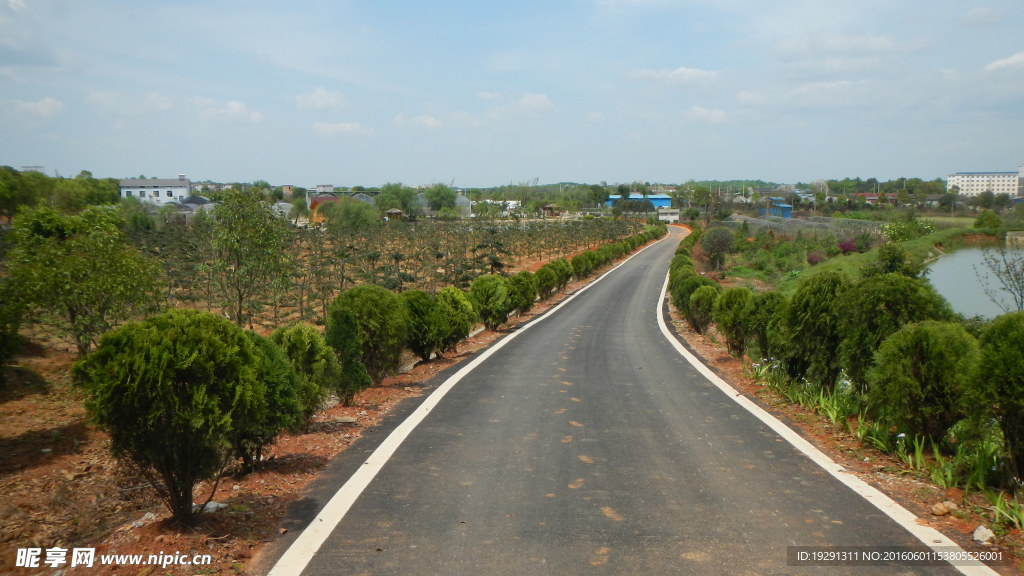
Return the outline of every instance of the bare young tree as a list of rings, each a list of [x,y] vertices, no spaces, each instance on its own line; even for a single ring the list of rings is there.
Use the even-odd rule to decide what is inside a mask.
[[[982,265],[988,270],[990,274],[982,274],[975,266],[975,272],[979,279],[987,296],[1006,313],[1024,310],[1024,246],[1002,245],[996,248],[983,250]],[[1008,304],[1002,293],[1009,294],[1011,302]],[[992,279],[999,284],[994,287]]]

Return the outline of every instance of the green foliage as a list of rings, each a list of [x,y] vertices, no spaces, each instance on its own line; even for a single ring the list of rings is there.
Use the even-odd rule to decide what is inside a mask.
[[[693,330],[699,334],[703,334],[712,323],[715,304],[721,290],[718,285],[712,286],[706,285],[698,288],[690,297],[688,312],[686,316],[687,321]]]
[[[236,421],[237,415],[249,413],[257,402],[257,383],[260,378],[260,354],[245,333],[225,319],[195,311],[174,309],[141,322],[129,323],[103,336],[96,350],[77,363],[74,368],[75,379],[84,386],[88,395],[85,405],[93,421],[109,432],[114,456],[132,459],[148,477],[176,520],[189,525],[194,523],[192,492],[199,481],[217,478],[231,459],[231,432],[242,423]]]
[[[364,202],[348,197],[343,197],[337,201],[322,205],[318,209],[326,219],[326,228],[333,237],[342,237],[348,235],[358,235],[379,226],[380,222],[380,215],[374,207]]]
[[[341,401],[350,398],[355,391],[350,391],[343,388],[342,368],[334,351],[315,327],[306,323],[300,322],[294,324],[277,328],[270,334],[270,340],[280,347],[298,376],[297,395],[302,411],[303,421],[308,424],[313,416],[322,408],[329,392],[335,392]]]
[[[840,307],[841,331],[843,338],[839,350],[843,365],[849,378],[862,392],[866,391],[867,380],[866,375],[872,364],[874,354],[885,339],[905,325],[926,320],[952,321],[954,315],[948,304],[926,280],[919,280],[901,274],[891,273],[885,275],[869,277],[854,285],[846,292]]]
[[[713,270],[720,270],[725,261],[726,255],[732,252],[736,241],[735,235],[731,229],[723,227],[718,227],[708,230],[701,242],[701,246],[707,256],[709,264]]]
[[[522,271],[508,279],[513,308],[520,314],[524,314],[530,310],[536,302],[538,294],[538,281],[535,275],[528,271]]]
[[[934,223],[920,219],[911,213],[903,217],[885,224],[882,228],[882,234],[888,242],[901,242],[914,239],[934,232],[936,228]]]
[[[443,310],[438,306],[434,297],[422,291],[416,290],[409,290],[402,293],[401,297],[409,314],[409,327],[407,335],[407,347],[415,354],[424,361],[429,361],[434,353],[439,350],[442,344],[446,322]]]
[[[364,336],[354,311],[346,307],[334,307],[333,302],[328,311],[326,332],[323,337],[336,353],[341,369],[340,379],[337,390],[339,401],[346,406],[351,404],[357,393],[374,384],[363,361]]]
[[[329,310],[326,337],[328,343],[337,351],[344,367],[348,359],[346,353],[348,342],[357,341],[359,345],[359,359],[374,385],[379,385],[387,375],[395,372],[399,367],[400,355],[405,343],[408,326],[408,314],[400,297],[379,286],[363,285],[342,292],[332,303]],[[351,314],[350,320],[346,314]]]
[[[999,316],[988,325],[981,337],[981,359],[978,377],[973,383],[982,389],[976,391],[983,398],[982,405],[993,409],[1003,433],[1011,467],[1012,477],[1021,478],[1024,471],[1024,312],[1015,312]]]
[[[922,435],[936,441],[941,440],[950,427],[965,416],[964,393],[976,376],[979,356],[978,342],[958,324],[933,321],[925,321],[905,326],[883,341],[875,357],[875,365],[868,373],[869,389],[868,393],[869,405],[880,419],[895,426],[909,436]]]
[[[434,211],[440,211],[445,209],[454,210],[456,204],[457,192],[444,184],[434,184],[423,193],[430,209]]]
[[[555,273],[557,280],[557,289],[562,290],[572,280],[574,273],[572,266],[565,258],[557,258],[544,266],[550,266]]]
[[[508,319],[508,315],[512,308],[512,301],[510,296],[508,283],[503,277],[495,275],[483,275],[475,279],[469,288],[469,296],[480,318],[488,329],[495,330]]]
[[[922,262],[915,261],[907,251],[897,243],[889,242],[882,245],[878,248],[876,261],[863,267],[862,276],[866,278],[888,274],[900,274],[912,278],[923,278],[927,269]]]
[[[242,459],[242,470],[247,473],[255,470],[262,459],[264,449],[273,443],[282,431],[296,431],[302,423],[303,409],[298,397],[299,378],[284,352],[273,342],[249,331],[246,335],[254,344],[256,379],[253,385],[251,395],[252,401],[240,405],[233,414],[229,438],[235,453]]]
[[[685,316],[689,314],[690,308],[690,298],[695,291],[704,286],[708,286],[717,287],[718,285],[715,281],[703,276],[695,275],[685,275],[679,277],[674,281],[670,281],[669,287],[672,304]]]
[[[290,233],[287,223],[281,218],[256,194],[230,190],[209,219],[210,239],[208,261],[203,265],[212,275],[221,301],[231,320],[240,326],[252,323],[252,318],[266,300],[271,289],[288,282],[292,267],[286,248]],[[206,219],[202,213],[198,220]]]
[[[540,268],[535,275],[537,283],[537,291],[539,298],[543,301],[549,299],[557,288],[558,284],[558,276],[552,267],[545,265]]]
[[[593,252],[587,251],[573,257],[571,261],[571,266],[577,279],[583,279],[590,275],[596,268],[595,257]]]
[[[833,388],[842,369],[837,349],[842,339],[840,309],[841,300],[848,287],[845,277],[835,272],[826,272],[809,278],[800,285],[787,306],[781,327],[785,335],[785,345],[777,344],[785,367],[792,378],[797,379],[806,377],[829,391]]]
[[[159,267],[127,244],[121,229],[122,221],[117,211],[98,207],[90,207],[75,215],[65,215],[45,207],[26,210],[15,219],[14,230],[15,245],[8,255],[8,264],[14,288],[24,303],[33,308],[54,314],[56,327],[72,335],[80,355],[88,353],[101,335],[119,323],[142,313],[154,311],[159,301]]]
[[[786,303],[785,297],[775,291],[770,291],[756,294],[752,299],[749,320],[749,327],[750,335],[756,343],[760,357],[764,359],[770,358],[775,352],[770,345],[769,334],[772,321],[780,317]]]
[[[754,293],[746,287],[735,287],[724,290],[718,298],[715,304],[713,314],[713,320],[718,329],[725,337],[728,350],[733,356],[742,357],[745,351],[747,339],[751,332],[751,322],[753,318],[754,304]]]
[[[0,388],[5,382],[6,371],[4,368],[10,360],[14,358],[20,347],[21,339],[18,333],[24,308],[22,297],[15,289],[12,281],[8,278],[0,277]]]
[[[1001,218],[994,212],[990,210],[983,210],[978,215],[974,221],[973,228],[977,229],[996,230],[1002,228],[1003,223]]]
[[[440,351],[453,350],[457,344],[468,336],[478,316],[471,301],[462,290],[449,286],[439,291],[436,296],[437,304],[446,320],[442,333]]]

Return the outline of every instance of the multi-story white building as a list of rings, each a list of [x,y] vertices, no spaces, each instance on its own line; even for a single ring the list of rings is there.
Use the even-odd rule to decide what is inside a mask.
[[[161,205],[168,203],[181,203],[191,195],[191,183],[184,174],[179,174],[177,179],[132,179],[120,180],[119,189],[121,198],[134,197],[143,201]]]
[[[947,190],[951,192],[955,186],[960,195],[974,197],[988,191],[998,194],[1007,194],[1011,196],[1018,196],[1021,192],[1021,181],[1024,176],[1024,165],[1017,172],[959,172],[949,175],[947,181]]]

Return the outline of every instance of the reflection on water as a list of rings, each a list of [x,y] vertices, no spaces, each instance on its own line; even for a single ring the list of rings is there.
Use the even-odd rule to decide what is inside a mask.
[[[938,292],[947,299],[955,311],[969,317],[977,315],[992,318],[1005,312],[985,294],[984,285],[979,277],[984,278],[991,290],[998,290],[1007,310],[1012,300],[1009,295],[1002,290],[998,282],[983,264],[983,252],[981,248],[964,248],[941,257],[929,266],[928,277]]]

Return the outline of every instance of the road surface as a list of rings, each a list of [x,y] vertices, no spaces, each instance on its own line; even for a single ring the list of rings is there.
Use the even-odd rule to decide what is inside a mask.
[[[790,546],[922,546],[921,541],[800,452],[705,378],[679,354],[658,326],[659,301],[672,252],[681,236],[674,236],[647,248],[548,316],[511,338],[458,381],[384,461],[362,492],[349,490],[350,507],[334,528],[330,512],[315,520],[324,541],[301,544],[273,568],[273,574],[315,576],[359,575],[684,574],[955,574],[952,567],[811,567],[786,564]],[[367,451],[356,445],[344,457],[350,461],[339,475],[367,473]],[[324,505],[314,498],[306,503],[312,508]]]

